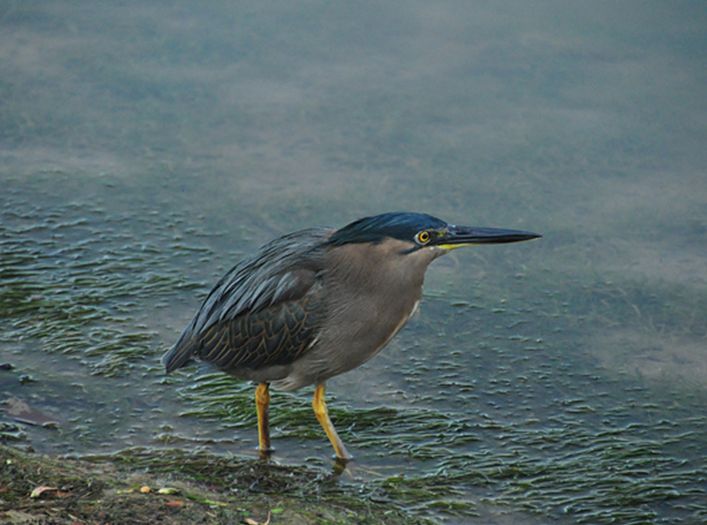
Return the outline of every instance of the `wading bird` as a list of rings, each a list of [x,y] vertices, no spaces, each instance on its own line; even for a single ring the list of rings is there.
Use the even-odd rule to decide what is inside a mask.
[[[271,451],[268,420],[269,386],[289,390],[316,384],[312,403],[315,415],[331,443],[339,460],[347,461],[351,458],[329,418],[325,401],[325,383],[327,379],[356,368],[377,354],[402,327],[415,311],[420,301],[425,271],[432,261],[456,248],[469,245],[518,242],[540,237],[535,233],[515,230],[456,226],[426,214],[395,212],[360,219],[340,229],[312,228],[291,233],[270,242],[232,268],[213,288],[173,348],[163,356],[162,361],[168,373],[180,368],[193,358],[208,362],[230,375],[258,383],[255,394],[260,452],[265,456]]]

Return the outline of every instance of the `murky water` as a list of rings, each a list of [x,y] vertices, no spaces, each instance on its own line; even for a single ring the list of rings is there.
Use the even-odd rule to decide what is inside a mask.
[[[0,346],[0,362],[15,366],[0,372],[0,399],[20,399],[59,423],[57,429],[23,425],[1,416],[2,437],[51,453],[91,453],[137,446],[196,448],[256,457],[252,388],[197,366],[165,379],[158,362],[219,276],[245,253],[276,235],[313,224],[338,226],[363,215],[398,209],[425,211],[457,223],[532,229],[546,236],[539,242],[455,251],[429,269],[422,310],[376,360],[329,383],[332,416],[357,460],[343,480],[365,495],[461,523],[699,523],[707,520],[707,268],[707,160],[704,94],[707,11],[702,4],[624,3],[620,4],[430,3],[263,5],[140,3],[111,8],[55,2],[41,7],[6,1],[0,9]],[[279,462],[330,469],[330,448],[311,413],[308,391],[273,395],[273,438]]]

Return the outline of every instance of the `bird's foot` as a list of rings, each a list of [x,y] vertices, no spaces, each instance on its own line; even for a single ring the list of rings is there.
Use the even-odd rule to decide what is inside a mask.
[[[265,449],[259,448],[258,449],[259,456],[261,460],[269,460],[275,451],[275,449],[271,447],[269,447]]]
[[[338,476],[342,474],[346,471],[349,464],[353,461],[353,456],[349,456],[345,458],[337,457],[339,456],[333,456],[334,462],[332,467],[332,471],[333,475]]]

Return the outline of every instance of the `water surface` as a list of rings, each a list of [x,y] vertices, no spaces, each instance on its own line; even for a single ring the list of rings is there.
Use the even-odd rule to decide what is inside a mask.
[[[58,422],[58,428],[28,426],[0,418],[2,437],[50,454],[111,452],[134,446],[198,448],[256,458],[252,387],[196,366],[166,378],[158,363],[215,281],[244,254],[276,235],[313,224],[339,226],[361,216],[397,209],[423,211],[460,223],[542,231],[542,241],[455,251],[429,268],[421,311],[378,358],[328,384],[332,416],[357,460],[340,482],[363,495],[454,523],[698,523],[706,520],[707,305],[707,178],[704,34],[707,13],[701,3],[595,3],[591,5],[441,2],[274,5],[218,3],[130,3],[112,7],[58,2],[42,6],[7,1],[0,10],[0,353],[15,369],[0,372],[0,397],[21,399]],[[279,462],[329,470],[331,450],[311,413],[308,391],[273,395],[273,437]]]

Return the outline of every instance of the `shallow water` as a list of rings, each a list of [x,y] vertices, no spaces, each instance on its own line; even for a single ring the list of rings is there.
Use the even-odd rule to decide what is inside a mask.
[[[357,460],[341,480],[362,495],[459,523],[636,523],[698,523],[706,520],[707,280],[705,242],[707,207],[704,88],[705,9],[698,3],[672,7],[658,3],[567,5],[416,3],[282,6],[154,3],[107,7],[56,3],[36,8],[17,1],[0,7],[0,179],[3,185],[0,230],[0,360],[15,367],[0,371],[0,399],[19,398],[59,423],[56,429],[0,421],[2,436],[53,454],[108,452],[134,446],[198,448],[256,458],[252,387],[196,366],[166,378],[158,362],[219,276],[243,255],[273,236],[314,224],[342,225],[360,216],[395,209],[427,211],[455,223],[531,229],[545,234],[538,242],[455,251],[429,268],[421,311],[376,359],[328,384],[332,416]],[[293,394],[274,393],[271,413],[277,462],[330,469],[330,448],[310,411],[309,390]]]

